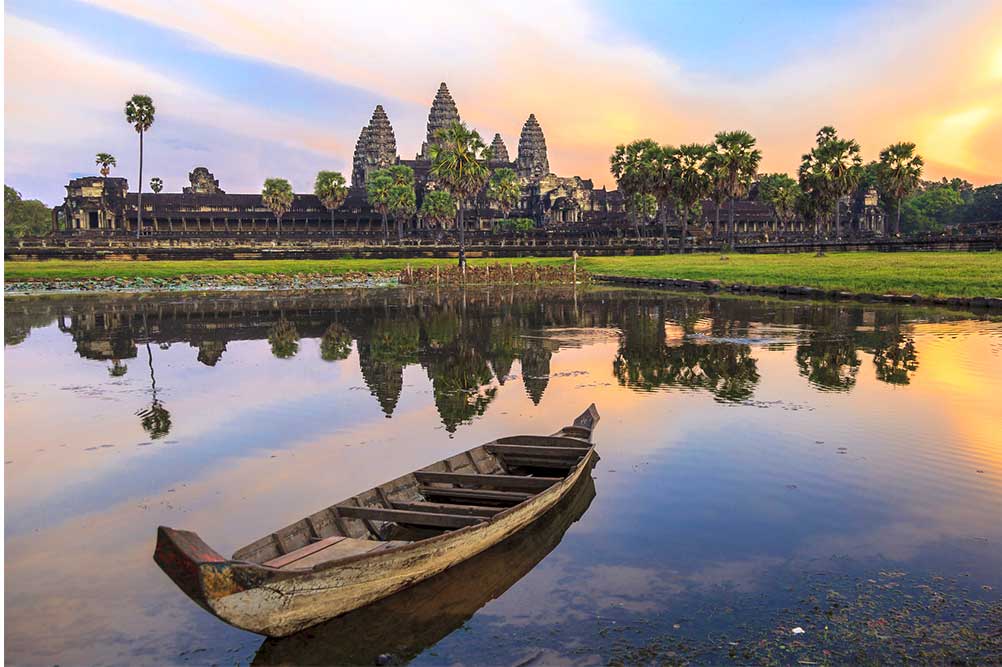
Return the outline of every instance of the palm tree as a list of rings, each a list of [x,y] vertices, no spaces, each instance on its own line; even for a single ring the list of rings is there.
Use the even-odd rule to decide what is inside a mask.
[[[795,218],[797,211],[797,201],[801,194],[798,182],[785,173],[766,174],[760,179],[758,185],[757,198],[771,208],[777,222],[777,228],[781,233],[789,222]]]
[[[721,176],[725,191],[729,200],[728,225],[728,244],[733,247],[735,234],[734,215],[734,207],[735,199],[743,196],[747,193],[751,180],[755,175],[761,159],[761,151],[755,148],[756,139],[745,130],[719,132],[715,135],[715,141],[718,157],[713,161],[724,172]]]
[[[487,195],[488,200],[502,212],[503,217],[507,218],[512,209],[521,202],[521,185],[515,171],[509,168],[496,169],[491,177]]]
[[[817,153],[817,149],[812,149],[811,153],[803,154],[801,164],[798,170],[798,180],[802,193],[799,205],[802,214],[806,220],[810,218],[814,223],[814,233],[816,237],[820,236],[822,212],[828,209],[828,205],[830,198],[830,180],[825,161]]]
[[[136,94],[127,101],[125,108],[125,114],[127,122],[134,127],[139,135],[139,188],[137,198],[137,217],[136,236],[139,237],[142,225],[142,179],[143,157],[143,141],[144,133],[150,129],[154,121],[155,109],[152,100],[149,96]]]
[[[720,212],[721,208],[728,197],[727,187],[727,171],[721,167],[721,155],[717,149],[716,144],[712,144],[706,162],[706,170],[710,178],[710,189],[708,196],[714,204],[714,220],[712,234],[714,240],[719,239],[720,229]]]
[[[878,185],[885,197],[896,204],[896,214],[894,228],[895,237],[900,234],[901,203],[906,196],[915,190],[919,183],[924,163],[923,158],[915,153],[916,144],[908,142],[900,142],[887,147],[880,153],[877,171],[877,179]]]
[[[416,214],[416,196],[413,184],[396,184],[391,189],[389,195],[388,208],[391,215],[396,223],[398,244],[401,244],[403,239],[403,231],[405,222],[410,220]]]
[[[150,188],[154,194],[159,194],[163,188],[163,184],[162,180],[158,177],[152,177],[150,183]]]
[[[692,212],[701,213],[700,202],[712,189],[712,173],[708,168],[713,169],[708,159],[713,151],[711,146],[700,144],[684,144],[671,154],[670,166],[673,197],[681,217],[680,253],[684,252],[687,238],[689,217]]]
[[[347,197],[348,191],[345,178],[340,172],[328,171],[319,171],[316,177],[314,188],[314,193],[317,197],[330,212],[331,218],[331,234],[333,237],[335,232],[334,221],[334,213],[344,202]]]
[[[433,190],[425,194],[418,214],[419,218],[426,227],[430,224],[443,228],[448,221],[454,220],[457,212],[455,202],[448,192],[441,190]]]
[[[431,163],[430,175],[452,194],[458,204],[457,225],[459,232],[459,267],[464,270],[466,263],[465,250],[464,217],[465,206],[469,198],[474,197],[482,190],[489,177],[489,170],[486,164],[490,151],[477,131],[468,129],[465,125],[459,122],[455,122],[447,127],[436,131],[436,142],[430,147]]]
[[[390,198],[394,183],[393,177],[384,169],[380,169],[371,173],[366,182],[366,192],[369,205],[381,215],[384,244],[388,237],[387,218],[389,211]]]
[[[292,205],[294,198],[294,193],[290,184],[287,180],[279,178],[269,178],[265,180],[262,192],[262,201],[267,208],[273,213],[277,221],[277,229],[279,236],[281,233],[282,217],[291,210]]]
[[[101,176],[107,178],[110,173],[110,168],[118,165],[115,157],[108,153],[101,152],[101,153],[96,154],[95,164],[101,167],[100,172]]]
[[[665,145],[645,151],[645,155],[652,169],[651,189],[657,202],[657,214],[661,223],[663,243],[663,250],[666,255],[669,251],[668,223],[668,215],[676,196],[673,180],[672,164],[677,151],[676,147]]]
[[[841,238],[841,227],[840,204],[841,199],[853,191],[856,187],[863,174],[860,146],[855,140],[839,138],[834,128],[828,125],[818,132],[817,157],[824,163],[830,199],[834,200],[835,238]]]
[[[653,194],[657,173],[657,164],[655,158],[659,155],[661,147],[653,139],[643,139],[624,145],[618,145],[610,159],[611,171],[624,197],[624,202],[634,221],[637,237],[641,238],[639,218],[636,210],[631,210],[635,195]]]

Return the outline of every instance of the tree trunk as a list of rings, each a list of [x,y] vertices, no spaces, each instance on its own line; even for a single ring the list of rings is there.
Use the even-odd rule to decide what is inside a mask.
[[[282,216],[280,215],[276,215],[277,225],[277,234],[280,236],[282,232],[282,228],[281,224],[282,220]]]
[[[403,230],[404,222],[402,216],[397,216],[397,239],[398,245],[402,245],[403,235]]]
[[[334,211],[333,208],[330,212],[331,216],[331,233],[332,239],[335,235],[335,228],[334,215]]]
[[[143,160],[143,133],[141,130],[139,134],[140,138],[139,173],[139,181],[137,195],[137,215],[136,238],[138,239],[140,236],[142,224],[142,194],[143,184],[142,180]]]
[[[459,235],[459,268],[464,271],[466,264],[465,248],[464,217],[464,204],[460,203],[458,210],[458,215],[457,224]]]
[[[687,240],[689,216],[689,211],[687,208],[683,213],[681,221],[679,249],[680,254],[684,254]]]
[[[712,236],[714,241],[719,240],[720,214],[720,203],[715,201],[714,203],[715,207],[715,218],[713,226]]]
[[[729,201],[728,222],[728,244],[731,249],[733,249],[735,242],[735,223],[734,219],[735,215],[734,206],[734,199],[732,196]]]
[[[900,198],[897,203],[897,208],[894,229],[894,234],[896,237],[900,235],[900,227],[901,209],[901,205],[902,201]]]
[[[840,208],[840,203],[838,198],[836,198],[835,207],[835,232],[836,240],[840,239],[842,235],[841,227]]]
[[[663,248],[664,254],[669,254],[669,243],[667,219],[668,218],[666,206],[659,205],[659,215],[661,218],[662,233],[663,241]]]
[[[384,211],[381,215],[381,223],[384,245],[388,238],[388,232],[387,215]]]

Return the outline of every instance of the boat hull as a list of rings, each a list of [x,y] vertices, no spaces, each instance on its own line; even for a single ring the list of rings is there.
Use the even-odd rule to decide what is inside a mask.
[[[481,523],[393,549],[332,562],[307,571],[284,571],[255,564],[224,559],[192,533],[161,528],[155,559],[193,600],[227,623],[249,631],[273,637],[283,637],[372,603],[436,575],[499,543],[530,525],[560,501],[584,474],[589,474],[598,457],[593,447],[563,479],[528,500]]]

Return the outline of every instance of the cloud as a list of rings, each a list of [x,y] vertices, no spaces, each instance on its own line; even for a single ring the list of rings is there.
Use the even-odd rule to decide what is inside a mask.
[[[421,147],[425,114],[440,80],[447,81],[464,119],[488,136],[500,131],[513,154],[524,118],[533,111],[543,126],[554,172],[594,178],[598,185],[612,185],[607,159],[615,144],[648,135],[667,143],[709,141],[718,129],[747,128],[761,140],[765,170],[793,171],[821,125],[830,124],[861,141],[867,159],[894,141],[914,140],[928,163],[927,176],[962,175],[980,184],[998,180],[1002,136],[991,129],[1002,124],[1002,5],[971,1],[957,5],[911,4],[858,10],[834,43],[820,43],[747,81],[688,69],[672,58],[670,44],[649,44],[623,32],[594,5],[573,0],[492,2],[352,3],[239,3],[234,0],[205,0],[180,7],[129,0],[87,0],[93,5],[183,35],[192,53],[220,53],[269,66],[291,68],[322,80],[368,91],[383,102],[393,122],[401,156],[410,157]],[[333,157],[347,167],[357,130],[368,121],[369,109],[360,109],[353,123],[341,118],[324,128],[270,111],[266,100],[250,102],[240,111],[227,99],[215,107],[179,100],[175,115],[236,134],[259,137]],[[44,89],[36,92],[45,103],[62,78],[33,67]],[[114,61],[130,85],[146,76],[140,64]],[[200,115],[207,107],[227,111],[212,119]],[[107,98],[100,94],[93,100],[107,106]]]

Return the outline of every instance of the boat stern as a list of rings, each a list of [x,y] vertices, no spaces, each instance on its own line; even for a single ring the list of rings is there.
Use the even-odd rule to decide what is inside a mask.
[[[194,601],[207,610],[213,611],[208,600],[241,590],[228,574],[228,561],[210,547],[194,532],[174,529],[160,525],[158,529],[154,560],[178,587]]]

